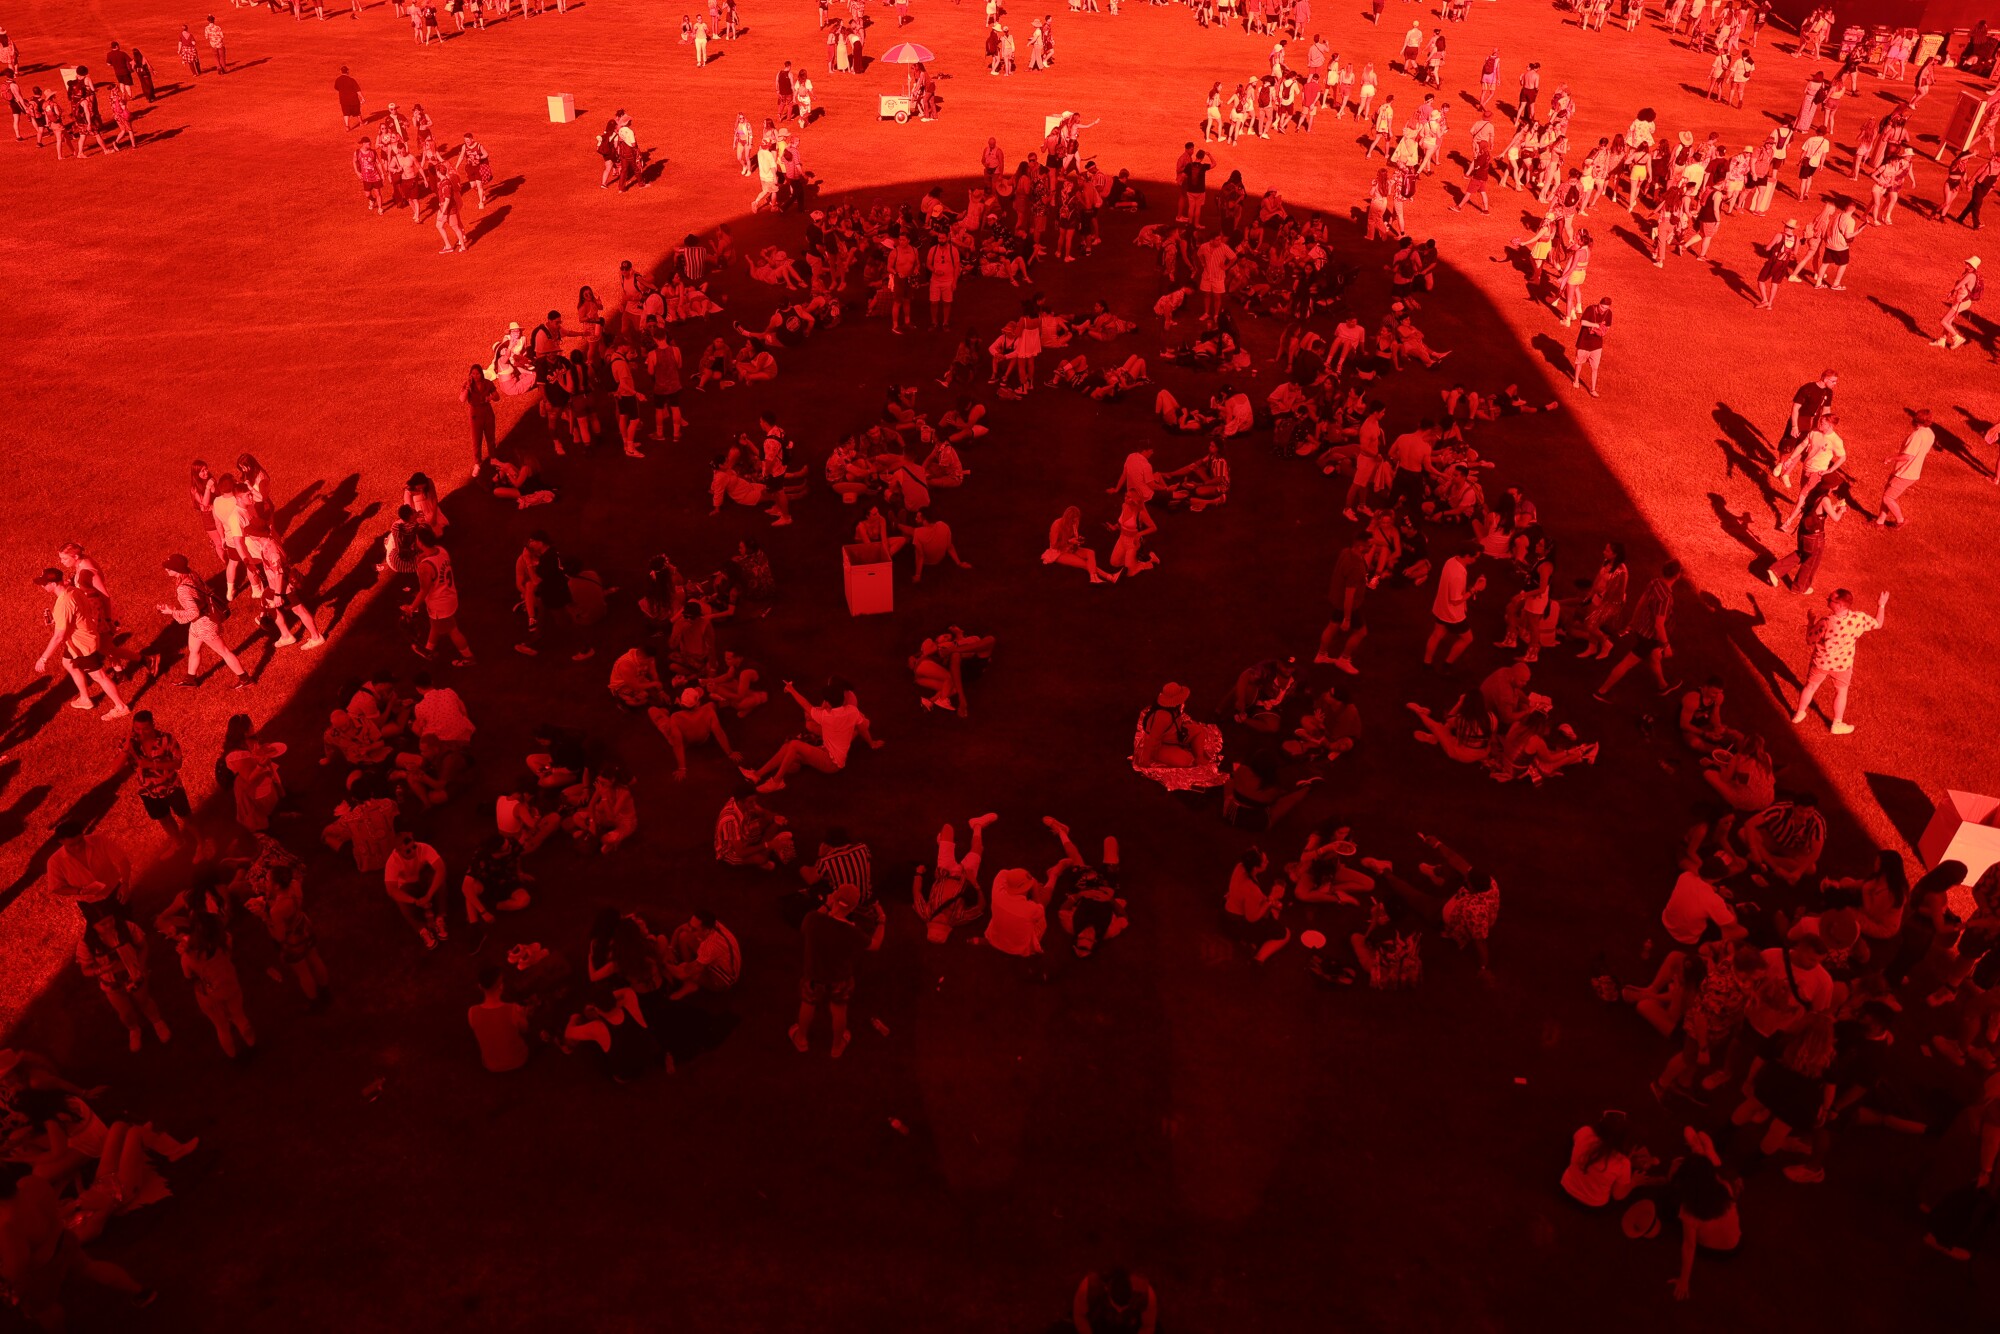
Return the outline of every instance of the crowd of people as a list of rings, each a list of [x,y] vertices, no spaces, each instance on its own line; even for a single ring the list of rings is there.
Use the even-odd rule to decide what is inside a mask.
[[[426,208],[442,243],[440,254],[464,253],[471,241],[462,208],[468,191],[475,197],[477,209],[483,213],[495,191],[495,174],[490,153],[471,131],[464,132],[458,142],[439,145],[435,122],[420,102],[412,102],[406,112],[391,100],[377,117],[374,133],[361,135],[352,154],[352,169],[370,211],[383,216],[407,206],[412,223],[422,225]],[[359,82],[344,64],[332,84],[345,128],[351,131],[365,124],[365,98]]]
[[[1643,1117],[1608,1111],[1550,1149],[1567,1197],[1646,1239],[1679,1228],[1675,1296],[1689,1297],[1697,1256],[1737,1249],[1743,1193],[1823,1182],[1834,1146],[1865,1148],[1874,1132],[1939,1132],[1926,1241],[1962,1260],[1993,1213],[2000,1140],[2000,874],[1946,861],[1912,880],[1899,853],[1821,868],[1827,817],[1732,711],[1723,669],[1676,653],[1686,581],[1679,563],[1572,536],[1491,457],[1498,421],[1559,407],[1449,369],[1418,324],[1442,282],[1436,246],[1414,235],[1416,188],[1443,156],[1445,32],[1413,25],[1398,62],[1420,104],[1396,134],[1392,95],[1315,35],[1296,70],[1310,6],[1194,0],[1196,20],[1273,35],[1270,73],[1209,95],[1201,142],[1184,145],[1166,199],[1096,165],[1071,114],[1013,169],[991,139],[975,184],[895,202],[817,204],[786,121],[811,121],[811,78],[785,71],[761,136],[739,116],[735,156],[798,245],[740,251],[728,226],[686,238],[656,275],[627,261],[616,289],[510,329],[463,381],[475,485],[520,508],[556,500],[522,432],[498,439],[496,401],[530,395],[556,454],[617,442],[628,457],[708,432],[698,398],[780,381],[806,341],[861,320],[940,338],[937,384],[890,383],[868,420],[824,442],[778,397],[735,439],[710,444],[709,515],[854,508],[851,559],[943,573],[966,567],[954,528],[991,457],[987,399],[1076,393],[1156,428],[1103,492],[1065,506],[1039,559],[1107,586],[1161,568],[1165,533],[1187,542],[1231,496],[1232,467],[1288,468],[1338,502],[1327,621],[1312,643],[1250,664],[1206,706],[1173,681],[1136,710],[1129,767],[1192,805],[1238,853],[1213,918],[1250,968],[1295,951],[1326,986],[1408,991],[1439,966],[1489,980],[1508,963],[1498,925],[1508,848],[1464,852],[1426,832],[1388,858],[1330,800],[1358,747],[1402,748],[1408,764],[1469,765],[1516,805],[1631,745],[1600,738],[1611,705],[1637,693],[1695,803],[1655,931],[1630,950],[1649,970],[1590,981],[1664,1046],[1653,1093],[1674,1125],[1652,1150]],[[125,723],[138,802],[193,867],[161,912],[142,913],[132,847],[73,821],[55,828],[46,888],[79,910],[77,961],[136,1050],[175,1039],[154,995],[153,955],[170,951],[225,1057],[245,1060],[259,1037],[240,973],[265,963],[315,1007],[332,994],[309,910],[307,879],[376,880],[412,951],[480,950],[506,917],[525,925],[467,996],[468,1058],[499,1074],[570,1055],[622,1085],[680,1070],[730,1037],[742,977],[797,964],[799,1004],[785,1035],[799,1052],[851,1050],[857,990],[891,930],[1008,955],[1023,981],[1058,981],[1128,931],[1152,887],[1127,884],[1116,835],[1086,853],[1056,816],[1018,836],[996,811],[931,830],[857,831],[806,812],[884,746],[850,681],[821,668],[805,683],[749,659],[733,636],[779,597],[780,572],[753,538],[706,578],[654,556],[617,642],[606,579],[538,528],[503,573],[470,570],[465,593],[518,607],[521,656],[587,664],[604,651],[617,732],[541,726],[529,751],[475,772],[481,687],[438,487],[420,473],[406,484],[376,565],[422,667],[385,662],[336,691],[314,759],[333,800],[304,795],[305,756],[234,715],[214,755],[221,821],[195,820],[183,740],[129,698],[165,676],[178,644],[136,645],[98,565],[74,542],[35,581],[52,599],[42,670],[61,665],[82,709]],[[1462,194],[1484,210],[1487,179],[1532,193],[1544,216],[1509,252],[1576,340],[1575,379],[1595,396],[1612,303],[1585,300],[1593,206],[1652,212],[1660,252],[1705,251],[1723,217],[1769,210],[1796,144],[1800,200],[1831,153],[1838,78],[1812,77],[1802,113],[1741,153],[1660,132],[1650,109],[1569,166],[1576,97],[1526,64],[1499,148],[1499,51],[1485,58]],[[48,1245],[0,1251],[27,1313],[49,1325],[73,1273],[150,1300],[150,1289],[80,1250],[112,1217],[160,1198],[157,1169],[194,1149],[148,1124],[105,1124],[50,1063],[10,1051],[0,1063],[0,1233]],[[622,756],[644,744],[729,789],[713,820],[715,876],[759,885],[799,942],[794,959],[755,959],[713,906],[674,914],[608,905],[570,948],[529,938],[538,888],[639,838],[648,806]],[[164,558],[162,617],[186,630],[184,686],[200,686],[205,649],[246,689],[245,639],[222,632],[241,593],[273,647],[318,648],[317,601],[290,562],[270,474],[247,453],[223,476],[195,461],[188,494],[209,549]],[[1852,504],[1831,369],[1800,389],[1764,463],[1777,526],[1800,544],[1766,576],[1813,595],[1829,528]],[[1209,144],[1311,129],[1351,112],[1389,162],[1350,216],[1304,210],[1232,173],[1212,188]],[[457,192],[489,193],[491,162],[471,134],[447,156],[421,107],[391,104],[354,158],[371,209],[432,210],[447,251],[465,248]],[[1852,151],[1877,196],[1779,236],[1773,279],[1841,280],[1861,225],[1890,225],[1907,180],[1908,114],[1931,86],[1921,66],[1912,91]],[[1887,622],[1835,588],[1812,621],[1794,724],[1830,685],[1829,727],[1843,736],[1858,641]],[[1090,262],[1129,239],[1158,277],[1151,306],[1055,305],[1038,287],[1051,266]],[[907,659],[924,709],[966,717],[996,642],[952,624]],[[1722,81],[1752,62],[1764,8],[1674,3],[1665,27],[1716,56]],[[1108,1269],[1083,1280],[1070,1320],[1077,1330],[1152,1329],[1158,1297],[1137,1275]],[[1936,435],[1917,409],[1881,495],[1882,523],[1896,525]],[[1411,725],[1366,730],[1348,681],[1377,674],[1405,684]],[[998,330],[973,330],[953,304],[970,281],[1019,308]],[[698,63],[737,27],[728,2],[683,23]],[[606,185],[644,172],[622,112],[607,128]],[[923,843],[908,885],[879,883],[877,840]],[[1429,612],[1423,636],[1370,635],[1374,603]],[[428,841],[435,811],[478,803],[478,839]],[[1951,288],[1941,345],[1980,292],[1975,258]],[[739,744],[774,704],[789,735],[757,756]],[[1389,273],[1386,300],[1356,285],[1355,253]],[[1595,663],[1588,682],[1541,665],[1559,651]],[[364,104],[345,68],[335,88],[351,130]],[[1391,417],[1385,387],[1435,406]],[[1153,371],[1205,388],[1185,404]],[[1051,58],[1045,18],[1030,63]]]

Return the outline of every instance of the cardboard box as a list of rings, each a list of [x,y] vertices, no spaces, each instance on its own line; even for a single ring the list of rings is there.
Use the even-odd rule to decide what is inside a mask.
[[[893,611],[893,564],[879,544],[847,544],[842,547],[842,571],[847,606],[852,616],[886,613]]]
[[[1919,841],[1918,850],[1927,865],[1933,867],[1948,859],[1962,862],[1968,868],[1963,883],[1974,884],[1986,870],[2000,860],[2000,829],[1995,822],[2000,819],[2000,798],[1953,790],[1948,792],[1945,801],[1937,806],[1930,822]]]

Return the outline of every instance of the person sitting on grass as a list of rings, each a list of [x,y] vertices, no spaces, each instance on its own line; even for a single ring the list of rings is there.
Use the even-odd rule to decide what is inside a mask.
[[[593,986],[588,1002],[567,1021],[560,1044],[566,1053],[583,1047],[595,1058],[605,1076],[617,1084],[629,1083],[663,1064],[663,1055],[640,1009],[637,994],[628,986],[620,986],[608,979]]]
[[[1775,764],[1761,735],[1739,738],[1735,748],[1722,751],[1719,755],[1704,755],[1701,761],[1704,781],[1734,810],[1746,814],[1753,814],[1769,806],[1775,798]]]
[[[1721,676],[1710,676],[1704,684],[1683,694],[1679,704],[1678,727],[1683,743],[1691,750],[1703,755],[1719,749],[1732,749],[1743,741],[1744,733],[1726,725],[1723,720],[1724,687]]]
[[[1598,743],[1579,743],[1566,725],[1553,730],[1546,709],[1536,709],[1522,717],[1506,730],[1497,747],[1488,758],[1488,768],[1497,781],[1524,779],[1537,785],[1575,763],[1594,764],[1599,752]],[[1559,748],[1549,742],[1552,735],[1565,744]]]
[[[1291,931],[1279,920],[1285,890],[1262,849],[1252,844],[1242,855],[1232,872],[1224,903],[1226,929],[1231,936],[1252,949],[1254,961],[1264,963],[1291,940]]]
[[[323,752],[319,763],[323,766],[339,764],[349,768],[378,769],[387,763],[394,752],[390,746],[382,740],[379,729],[370,717],[356,718],[346,710],[336,708],[329,714],[329,724],[322,734]]]
[[[1351,863],[1359,851],[1348,826],[1323,824],[1309,835],[1299,860],[1292,868],[1292,897],[1299,902],[1355,905],[1363,902],[1376,891],[1377,879]],[[1367,865],[1386,872],[1391,864],[1375,859],[1364,859]]]
[[[495,810],[497,833],[511,840],[524,856],[533,854],[562,827],[562,815],[546,808],[551,799],[530,774],[524,774],[509,792],[496,799]]]
[[[699,681],[709,697],[721,708],[732,709],[738,718],[744,718],[768,700],[768,695],[757,687],[761,673],[732,649],[722,652],[722,664],[715,674],[702,676]]]
[[[577,848],[607,854],[615,852],[635,833],[638,823],[630,775],[612,765],[591,776],[587,794],[564,822]]]
[[[918,688],[927,692],[920,701],[926,710],[941,709],[959,713],[964,705],[963,686],[968,660],[980,667],[991,660],[996,641],[993,636],[970,636],[954,625],[948,632],[923,640],[919,653],[908,660]]]
[[[971,834],[970,849],[959,855],[953,825],[945,824],[937,835],[935,868],[927,888],[925,881],[926,868],[920,864],[915,869],[912,885],[912,900],[916,913],[924,923],[927,942],[945,944],[956,927],[975,922],[986,913],[986,897],[979,883],[979,872],[984,857],[984,830],[998,818],[992,813],[972,818],[968,823]]]
[[[1313,706],[1300,720],[1291,738],[1282,743],[1283,752],[1294,758],[1315,761],[1329,761],[1350,752],[1363,732],[1358,707],[1346,699],[1339,685],[1329,685],[1315,697]]]
[[[743,757],[732,747],[716,704],[705,698],[701,689],[690,686],[680,692],[677,708],[671,710],[663,706],[652,707],[648,712],[650,719],[672,748],[675,760],[673,776],[676,781],[685,780],[687,773],[687,745],[712,741],[731,762],[740,764]]]
[[[726,500],[752,508],[761,508],[773,518],[773,526],[785,526],[793,523],[789,511],[789,499],[783,487],[768,485],[733,469],[728,455],[717,455],[711,461],[711,477],[709,488],[712,517],[721,514]]]
[[[1455,703],[1443,719],[1439,719],[1425,706],[1415,702],[1405,704],[1423,727],[1414,736],[1419,742],[1436,746],[1451,759],[1459,763],[1484,764],[1493,748],[1497,723],[1483,696],[1477,692],[1465,692]]]
[[[816,706],[797,690],[793,682],[786,681],[783,688],[804,713],[808,731],[819,740],[789,739],[761,766],[739,770],[764,794],[784,789],[788,777],[802,766],[830,774],[839,772],[846,765],[853,742],[858,738],[875,750],[886,744],[871,735],[868,718],[861,713],[852,691],[842,689],[837,682],[829,682]]]
[[[461,893],[468,925],[493,924],[493,911],[516,912],[525,909],[531,901],[526,886],[535,879],[520,868],[522,848],[505,834],[494,834],[484,840],[461,880]]]
[[[908,535],[915,561],[913,582],[920,582],[926,566],[936,567],[948,560],[958,568],[965,569],[973,568],[961,559],[956,551],[950,526],[942,520],[930,520],[920,509],[912,515],[911,522],[902,529]]]
[[[1074,505],[1067,507],[1051,527],[1048,546],[1041,559],[1046,566],[1058,564],[1085,570],[1092,584],[1115,583],[1122,575],[1122,569],[1106,573],[1101,567],[1094,550],[1084,543],[1080,530],[1081,509]]]
[[[733,365],[733,372],[736,380],[745,383],[756,383],[776,380],[778,373],[778,365],[774,354],[767,349],[761,349],[746,341],[738,352]]]
[[[1644,1146],[1634,1146],[1634,1133],[1626,1112],[1611,1110],[1575,1132],[1567,1166],[1559,1181],[1565,1193],[1585,1208],[1602,1209],[1627,1198],[1634,1190],[1657,1184],[1664,1180],[1664,1175],[1649,1171],[1657,1161]]]
[[[1167,501],[1172,505],[1185,505],[1196,513],[1227,501],[1230,484],[1229,466],[1220,440],[1211,440],[1204,454],[1189,464],[1161,475],[1172,482]]]
[[[768,811],[759,799],[755,786],[746,782],[724,804],[718,814],[713,836],[715,859],[727,865],[749,866],[768,871],[790,864],[795,856],[795,841],[786,817]]]
[[[621,705],[633,709],[643,709],[664,704],[667,698],[659,674],[657,659],[651,646],[643,643],[634,646],[616,660],[611,671],[608,689]]]

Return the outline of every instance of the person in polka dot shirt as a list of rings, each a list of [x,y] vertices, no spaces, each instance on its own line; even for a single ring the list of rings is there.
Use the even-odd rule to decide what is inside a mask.
[[[1835,735],[1851,734],[1856,728],[1844,718],[1851,682],[1858,638],[1884,625],[1889,592],[1881,593],[1876,614],[1872,616],[1854,608],[1852,592],[1839,588],[1828,597],[1828,614],[1810,619],[1806,636],[1811,649],[1810,670],[1792,721],[1796,724],[1804,721],[1817,690],[1831,678],[1835,689],[1830,731]]]

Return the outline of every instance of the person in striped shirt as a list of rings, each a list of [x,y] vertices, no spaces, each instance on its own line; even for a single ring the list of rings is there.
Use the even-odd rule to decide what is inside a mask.
[[[764,808],[753,785],[746,783],[720,810],[714,832],[714,849],[717,860],[726,864],[772,870],[791,861],[793,856],[793,839],[785,818]]]
[[[1604,703],[1610,690],[1643,661],[1649,666],[1661,695],[1670,695],[1680,689],[1680,683],[1667,679],[1665,661],[1672,653],[1670,632],[1674,608],[1674,591],[1683,569],[1678,561],[1669,560],[1662,566],[1660,575],[1650,581],[1635,604],[1626,626],[1626,651],[1594,694],[1595,699]]]
[[[741,946],[733,933],[708,908],[697,908],[689,919],[674,931],[669,944],[669,971],[677,984],[672,999],[683,999],[699,991],[720,992],[732,987],[740,976],[742,964]]]
[[[696,234],[690,233],[685,236],[683,244],[675,253],[675,264],[682,277],[690,284],[700,287],[704,284],[713,261],[709,249]]]
[[[829,829],[819,847],[814,864],[801,869],[801,877],[808,886],[830,887],[845,884],[854,885],[860,892],[864,905],[872,900],[871,856],[867,844],[854,838],[848,828],[836,826]]]

